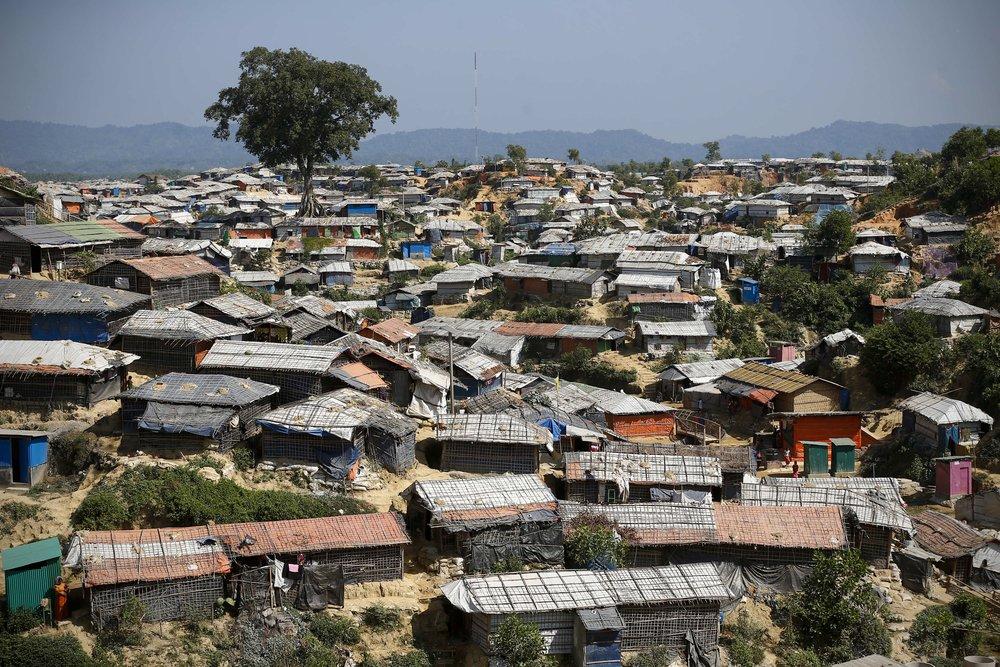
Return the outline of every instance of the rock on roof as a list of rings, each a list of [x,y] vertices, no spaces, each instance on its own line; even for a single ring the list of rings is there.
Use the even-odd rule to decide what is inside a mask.
[[[97,314],[106,315],[149,304],[149,296],[127,291],[68,281],[40,281],[20,279],[14,280],[5,279],[0,281],[0,312],[16,312],[38,314]]]
[[[115,336],[135,336],[160,339],[183,340],[211,340],[243,335],[250,333],[249,329],[223,323],[186,310],[140,310],[121,322],[117,322],[113,332]]]
[[[139,359],[138,356],[91,345],[66,340],[54,341],[44,341],[14,340],[12,341],[0,341],[0,371],[24,371],[28,372],[76,375],[99,375],[110,369],[124,367]]]
[[[165,403],[216,406],[231,406],[246,405],[262,398],[276,394],[280,389],[276,386],[247,379],[240,379],[225,375],[176,373],[168,373],[122,393],[120,397]]]

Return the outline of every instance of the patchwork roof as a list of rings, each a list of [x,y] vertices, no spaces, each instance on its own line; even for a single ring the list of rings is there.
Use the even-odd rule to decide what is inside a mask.
[[[257,320],[276,315],[275,309],[270,306],[239,292],[234,292],[206,299],[200,302],[230,317],[241,320]]]
[[[688,444],[683,442],[658,443],[610,442],[605,445],[604,450],[610,452],[629,454],[651,454],[681,456],[697,456],[719,458],[723,472],[756,472],[756,459],[753,447],[715,444],[711,445]]]
[[[247,379],[241,379],[226,375],[175,373],[168,374],[155,378],[122,393],[120,397],[165,403],[216,406],[235,406],[246,405],[262,398],[276,394],[280,389],[276,386]]]
[[[432,515],[432,525],[442,525],[454,522],[490,521],[501,520],[540,510],[556,510],[556,498],[550,489],[535,475],[502,475],[498,476],[463,479],[425,480],[416,482],[412,488],[414,496]]]
[[[978,408],[962,401],[928,392],[923,392],[900,402],[900,409],[914,412],[926,417],[939,425],[973,422],[981,422],[991,426],[995,422],[991,416]]]
[[[540,426],[506,414],[468,414],[466,415],[447,415],[440,417],[436,430],[436,439],[446,442],[453,441],[476,442],[481,443],[485,446],[495,444],[526,445],[538,446],[551,444],[551,433]]]
[[[425,350],[429,358],[440,363],[448,363],[449,359],[453,360],[455,366],[477,380],[484,382],[489,381],[501,374],[506,368],[503,364],[484,354],[466,347],[453,344],[449,354],[449,342],[438,340],[426,346]]]
[[[576,570],[554,570],[510,573],[477,577],[466,577],[443,586],[442,591],[451,604],[468,613],[500,614],[560,611],[601,608],[622,605],[644,605],[701,600],[727,600],[731,595],[712,564],[697,563],[648,568],[639,568],[608,571]]]
[[[391,432],[403,434],[416,432],[417,428],[413,420],[399,413],[393,406],[370,395],[348,388],[344,388],[279,407],[266,413],[257,419],[257,423],[269,430],[286,433],[300,433],[318,436],[329,435],[353,442],[356,430],[376,426]]]
[[[625,479],[631,484],[648,485],[669,485],[722,486],[722,472],[720,460],[713,457],[640,454],[625,454],[613,452],[565,452],[564,457],[566,481],[594,480],[613,481]]]
[[[250,333],[250,329],[226,324],[186,310],[139,310],[123,321],[116,323],[113,334],[117,336],[133,336],[162,339],[204,341],[243,335]]]
[[[4,231],[34,245],[51,248],[106,244],[127,239],[143,239],[147,237],[111,220],[93,220],[34,225],[16,225],[4,227]]]
[[[749,362],[742,366],[725,373],[722,378],[749,385],[774,391],[780,393],[789,393],[797,391],[815,382],[824,382],[830,384],[835,384],[826,380],[794,371],[781,370],[772,366],[753,362]]]
[[[593,514],[610,519],[622,527],[634,531],[636,544],[643,546],[654,546],[684,544],[712,544],[717,541],[715,517],[712,506],[676,503],[630,503],[606,505],[597,505],[560,501],[559,512],[563,520],[564,531],[572,527],[567,523],[582,515]]]
[[[899,492],[891,493],[885,489],[852,489],[825,485],[785,484],[776,485],[757,483],[744,483],[741,487],[741,504],[749,506],[791,506],[795,507],[840,506],[845,512],[850,511],[855,515],[859,523],[884,527],[912,534],[913,525],[905,510]]]
[[[401,319],[397,318],[391,318],[367,326],[363,331],[369,331],[392,343],[398,343],[410,340],[416,337],[421,332],[416,327]]]
[[[911,517],[916,533],[916,540],[920,547],[942,558],[958,558],[975,552],[987,544],[987,540],[976,531],[964,523],[934,510],[927,510]]]
[[[748,545],[766,547],[814,549],[838,549],[847,547],[849,543],[845,531],[841,508],[836,506],[810,507],[752,506],[724,503],[714,506],[718,543],[723,544]]]
[[[40,281],[20,279],[12,280],[0,280],[0,312],[17,312],[39,314],[97,314],[102,315],[119,312],[143,305],[149,305],[149,296],[128,291],[96,286],[78,282]]]
[[[48,373],[59,375],[99,375],[110,369],[124,367],[139,359],[138,356],[67,340],[53,341],[12,340],[0,342],[0,372],[9,372]]]
[[[200,366],[201,370],[218,369],[243,369],[285,371],[296,371],[324,375],[341,355],[342,350],[325,346],[305,345],[251,341],[237,341],[220,339],[215,342],[204,358]]]

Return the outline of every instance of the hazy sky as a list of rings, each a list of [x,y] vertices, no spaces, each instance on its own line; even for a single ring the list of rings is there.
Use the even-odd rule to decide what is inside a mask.
[[[0,43],[0,118],[102,125],[175,121],[197,125],[219,89],[236,81],[240,52],[256,45],[303,48],[322,58],[362,64],[399,102],[399,129],[473,126],[473,51],[479,51],[480,126],[487,130],[569,129],[580,130],[634,128],[665,139],[699,141],[731,134],[762,135],[787,134],[840,119],[925,124],[944,122],[1000,123],[1000,0],[855,1],[615,2],[478,1],[218,1],[152,0],[59,2],[0,0],[3,25]]]

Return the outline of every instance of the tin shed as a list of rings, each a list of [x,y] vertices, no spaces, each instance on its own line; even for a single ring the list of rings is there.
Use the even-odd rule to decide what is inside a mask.
[[[4,575],[7,607],[8,613],[22,608],[34,612],[40,609],[42,598],[51,598],[56,578],[61,575],[61,548],[58,538],[53,537],[25,544],[7,549],[0,554]]]
[[[48,448],[49,432],[35,431],[0,429],[0,487],[19,485],[30,487],[42,481],[46,474],[48,462]]]

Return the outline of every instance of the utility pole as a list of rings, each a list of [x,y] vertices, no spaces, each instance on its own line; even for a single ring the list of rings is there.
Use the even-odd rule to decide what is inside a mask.
[[[475,138],[475,156],[474,163],[478,164],[479,160],[479,119],[478,96],[478,52],[474,52],[474,120],[475,130],[474,134]]]
[[[452,417],[456,414],[455,403],[455,391],[454,368],[453,341],[453,333],[449,331],[448,336],[449,375],[450,387],[450,409]]]

